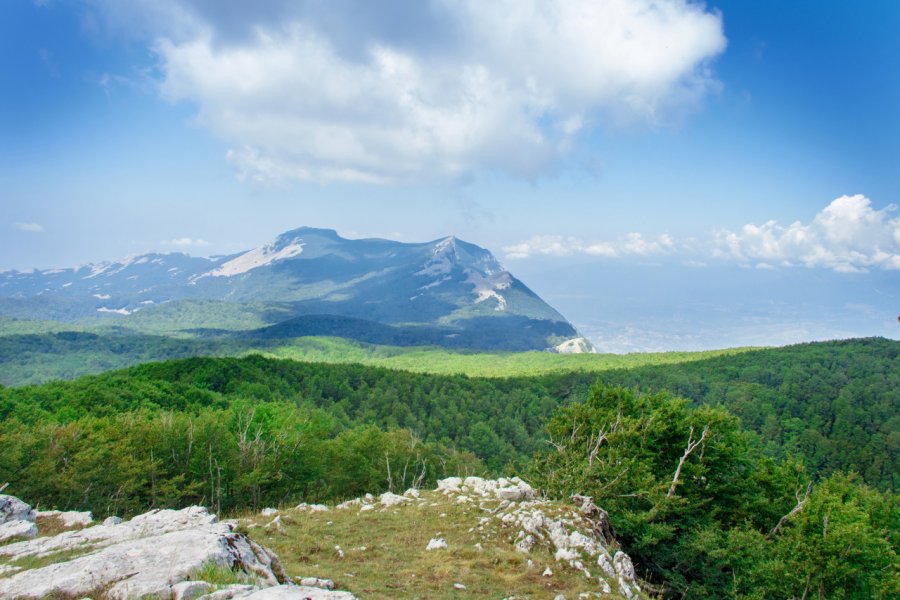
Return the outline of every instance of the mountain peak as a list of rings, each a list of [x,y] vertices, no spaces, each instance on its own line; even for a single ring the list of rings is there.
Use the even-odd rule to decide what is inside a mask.
[[[342,239],[335,229],[309,227],[311,226],[302,226],[297,228],[287,231],[279,235],[277,239],[286,238],[291,238],[304,235],[316,235],[333,239]]]

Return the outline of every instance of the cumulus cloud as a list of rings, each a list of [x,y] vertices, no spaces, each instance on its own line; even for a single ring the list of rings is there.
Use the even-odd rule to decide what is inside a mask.
[[[572,236],[540,235],[503,248],[508,259],[519,259],[540,256],[592,255],[612,258],[634,256],[669,255],[685,266],[706,267],[711,259],[735,262],[743,266],[765,270],[796,266],[831,269],[840,272],[861,272],[874,268],[900,271],[900,217],[894,215],[898,207],[892,204],[880,209],[874,209],[870,200],[862,195],[838,197],[806,223],[799,221],[784,226],[773,220],[760,224],[746,224],[738,232],[722,229],[714,232],[705,239],[686,238],[677,240],[666,234],[650,238],[639,233],[630,233],[613,241],[588,242]]]
[[[534,256],[558,256],[583,255],[608,257],[645,256],[669,253],[676,249],[676,243],[670,235],[664,234],[649,239],[638,233],[629,233],[614,241],[604,241],[586,242],[576,237],[552,235],[537,235],[526,241],[504,247],[503,251],[508,259],[522,259]]]
[[[716,83],[708,64],[726,47],[720,15],[690,0],[440,0],[378,4],[363,1],[226,3],[226,7],[199,0],[140,1],[144,18],[138,19],[111,0],[92,0],[102,6],[108,19],[147,29],[160,63],[162,95],[173,102],[190,102],[197,107],[197,122],[233,145],[227,156],[242,178],[380,182],[464,177],[488,169],[531,179],[553,170],[586,130],[608,122],[666,124],[697,103]]]
[[[14,222],[14,227],[20,231],[34,233],[39,233],[44,231],[44,227],[36,222]]]
[[[786,226],[771,220],[760,225],[750,224],[744,225],[739,232],[724,230],[715,233],[713,256],[741,260],[765,268],[778,264],[785,266],[796,265],[828,268],[843,272],[863,271],[871,268],[900,269],[900,218],[892,216],[897,207],[891,204],[880,210],[874,209],[869,199],[861,194],[836,198],[807,224],[798,221]]]
[[[161,242],[163,245],[167,245],[185,247],[193,246],[197,247],[208,246],[209,242],[203,239],[186,237],[181,238],[177,238],[169,240],[165,240]]]

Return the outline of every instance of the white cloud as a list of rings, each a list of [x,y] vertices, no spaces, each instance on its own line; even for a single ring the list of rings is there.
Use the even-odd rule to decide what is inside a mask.
[[[39,233],[44,231],[44,227],[36,222],[14,222],[14,227],[19,230],[24,232]]]
[[[526,241],[504,247],[503,251],[508,259],[522,259],[534,256],[566,256],[579,254],[583,255],[608,257],[645,256],[669,253],[676,249],[675,241],[667,233],[653,238],[647,238],[639,233],[629,233],[614,241],[585,242],[579,238],[553,235],[537,235]]]
[[[757,268],[798,265],[829,268],[841,272],[863,271],[871,268],[900,269],[900,218],[890,216],[897,208],[892,204],[878,211],[872,208],[871,201],[863,195],[838,197],[806,224],[798,221],[786,226],[771,220],[760,225],[750,224],[744,225],[739,232],[724,230],[715,233],[713,256],[756,263]]]
[[[244,5],[246,29],[243,36],[231,37],[235,23],[187,0],[141,4],[149,15],[141,27],[156,23],[154,48],[160,59],[162,95],[173,102],[184,101],[197,105],[197,121],[233,145],[227,156],[244,179],[344,180],[374,182],[463,177],[482,170],[496,170],[531,179],[547,172],[576,144],[580,134],[602,122],[639,122],[657,126],[677,118],[716,85],[707,63],[726,47],[720,16],[699,3],[680,0],[436,0],[415,8],[436,29],[415,33],[415,23],[400,35],[372,16],[366,3],[314,3],[292,10],[284,3]],[[115,3],[97,0],[112,18],[125,20]],[[335,28],[334,22],[348,22],[349,32]]]
[[[675,241],[668,233],[651,238],[638,233],[629,233],[613,241],[587,242],[576,237],[553,235],[537,235],[525,241],[502,248],[508,259],[522,259],[534,256],[555,256],[588,255],[616,258],[631,256],[671,255],[687,266],[707,266],[709,259],[734,261],[746,267],[764,270],[796,266],[826,268],[841,272],[860,272],[873,268],[900,270],[900,217],[892,216],[898,207],[891,204],[877,211],[864,195],[837,197],[808,223],[796,222],[786,226],[770,220],[761,225],[746,224],[737,232],[721,229],[704,240],[684,238]]]
[[[209,242],[203,239],[198,239],[187,237],[179,238],[161,241],[161,244],[166,245],[185,247],[192,246],[200,247],[209,245]]]

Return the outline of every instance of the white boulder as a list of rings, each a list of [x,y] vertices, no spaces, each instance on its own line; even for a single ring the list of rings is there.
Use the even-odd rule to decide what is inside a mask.
[[[35,514],[31,506],[22,501],[18,498],[10,495],[0,494],[0,524],[12,521],[35,521]]]
[[[446,541],[442,538],[432,538],[426,546],[426,550],[429,551],[443,549],[447,549],[448,545]]]
[[[339,591],[335,591],[312,587],[288,585],[282,585],[278,586],[262,589],[245,596],[237,596],[233,597],[243,600],[356,600],[355,596],[347,592]]]
[[[299,583],[301,586],[310,587],[321,588],[330,590],[334,590],[335,586],[333,580],[315,577],[305,577],[300,579]]]
[[[406,497],[391,493],[392,492],[384,492],[380,497],[380,503],[385,507],[389,507],[411,501]]]
[[[16,538],[33,538],[37,537],[38,532],[36,524],[32,521],[20,520],[6,522],[0,525],[0,542],[4,542]]]
[[[17,538],[34,538],[38,535],[35,521],[36,514],[29,505],[14,496],[0,495],[0,543]]]
[[[0,546],[0,557],[9,563],[27,557],[37,558],[67,554],[67,559],[41,567],[20,569],[4,565],[0,579],[0,598],[41,598],[49,596],[83,597],[100,591],[109,600],[164,597],[179,600],[224,600],[248,598],[254,600],[354,600],[350,593],[332,591],[333,581],[315,578],[305,581],[316,586],[283,585],[287,580],[277,556],[240,533],[235,532],[233,523],[221,522],[201,506],[180,510],[154,510],[125,522],[106,520],[103,524],[47,537]],[[195,574],[212,564],[240,572],[253,583],[216,590],[206,582],[193,580]],[[5,501],[6,515],[31,516],[30,507],[14,499]],[[32,521],[19,519],[5,522],[2,526],[24,523],[34,526]]]

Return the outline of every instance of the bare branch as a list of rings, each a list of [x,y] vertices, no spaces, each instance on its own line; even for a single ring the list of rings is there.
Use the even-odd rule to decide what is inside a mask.
[[[546,440],[547,443],[551,445],[561,454],[564,450],[562,445],[557,443],[553,441],[552,436],[550,439]]]
[[[800,495],[800,491],[798,490],[795,495],[797,499],[797,503],[793,509],[783,516],[781,518],[776,525],[766,537],[770,539],[785,525],[790,518],[799,513],[807,502],[810,496],[812,483],[810,481],[806,488],[805,494],[801,499]]]
[[[683,455],[680,460],[675,472],[673,479],[667,494],[667,498],[671,498],[674,494],[679,481],[681,471],[683,466],[690,455],[697,447],[702,445],[709,431],[708,423],[704,428],[699,439],[693,440],[694,429],[691,425],[690,430],[688,443]]]
[[[571,442],[573,442],[574,443],[577,433],[581,426],[581,424],[577,422],[575,418],[573,418],[573,426],[571,434]]]

